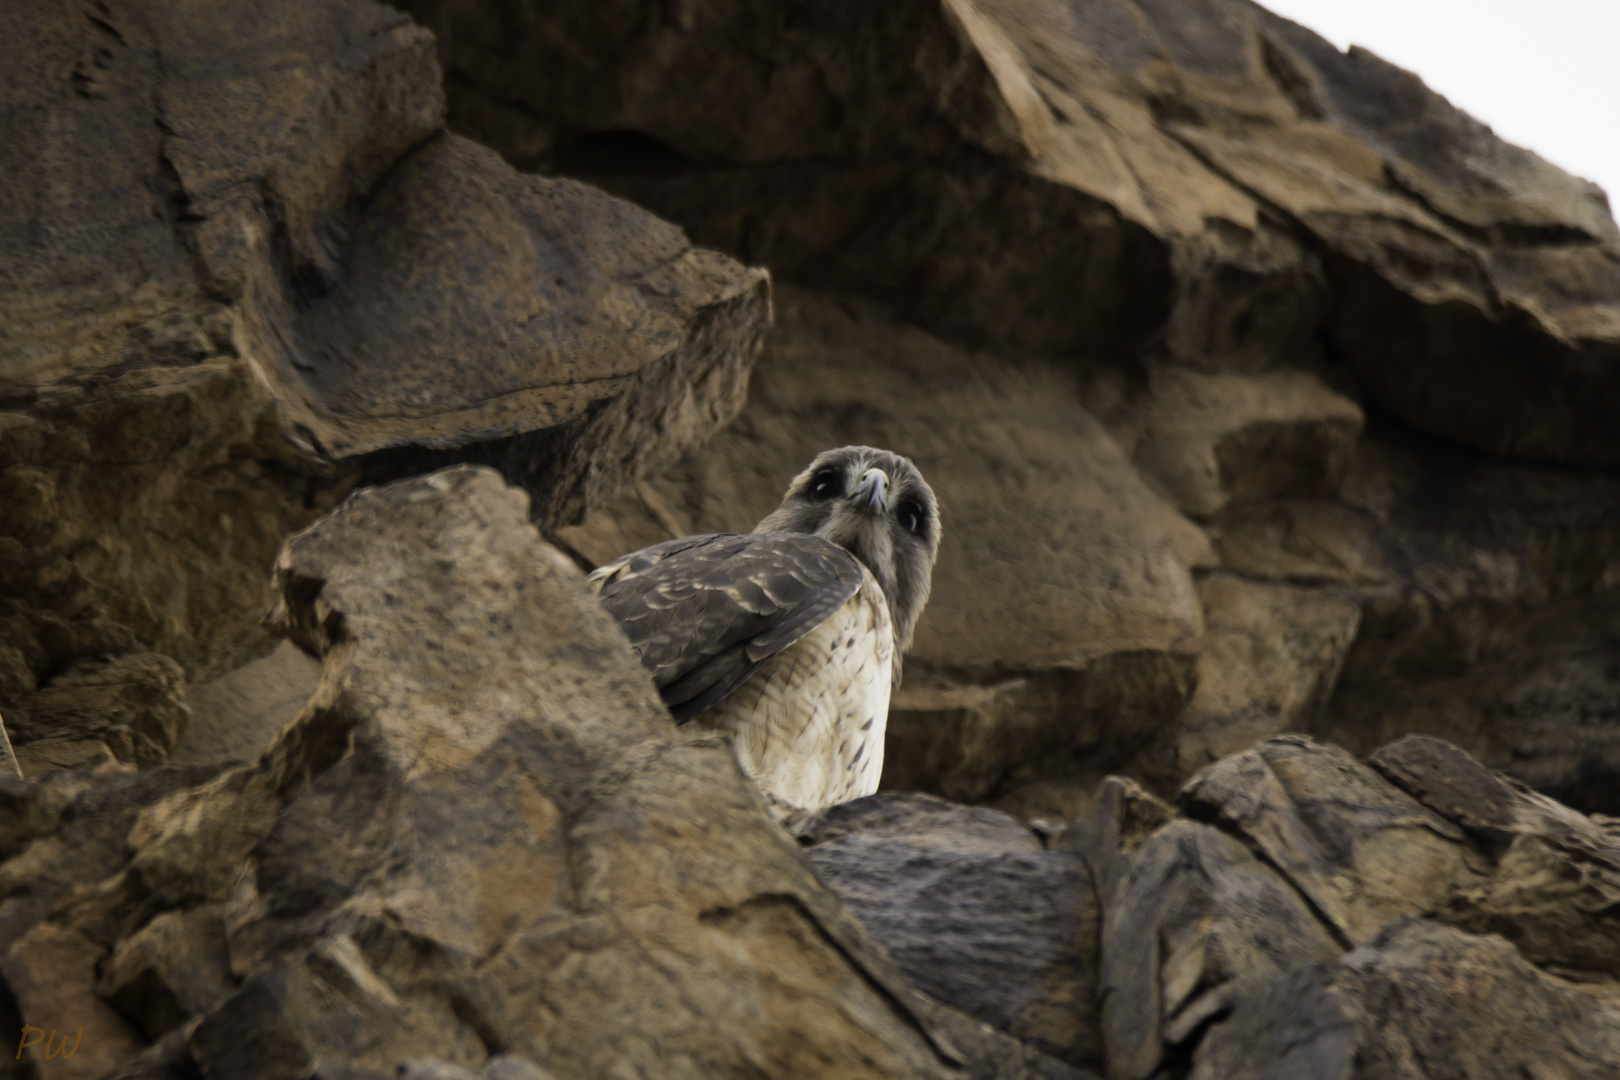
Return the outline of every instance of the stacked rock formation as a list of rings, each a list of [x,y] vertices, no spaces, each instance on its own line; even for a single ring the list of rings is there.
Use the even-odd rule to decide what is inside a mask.
[[[1246,0],[910,0],[889,4],[436,1],[23,3],[0,10],[0,163],[0,705],[24,778],[0,777],[0,1026],[23,1034],[0,1074],[24,1080],[536,1080],[597,1077],[1384,1078],[1611,1077],[1620,1067],[1620,766],[1620,235],[1602,192],[1519,149],[1367,51],[1342,52]],[[859,441],[913,456],[942,498],[945,532],[932,595],[890,717],[883,792],[780,828],[719,740],[677,732],[624,639],[582,586],[582,568],[676,534],[750,528],[815,451]]]

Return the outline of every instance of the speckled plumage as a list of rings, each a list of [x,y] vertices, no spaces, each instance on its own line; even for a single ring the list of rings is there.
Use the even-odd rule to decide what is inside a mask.
[[[732,735],[740,763],[760,787],[793,806],[812,810],[874,793],[879,784],[896,646],[888,604],[868,571],[860,588],[829,617],[794,644],[773,656],[730,695],[694,719],[697,724]]]
[[[909,460],[869,447],[847,447],[820,455],[792,482],[781,506],[748,535],[715,534],[678,539],[637,551],[598,569],[588,579],[627,634],[676,720],[730,733],[743,768],[777,804],[811,810],[869,794],[879,786],[889,695],[900,678],[900,660],[927,597],[940,534],[934,494]]]

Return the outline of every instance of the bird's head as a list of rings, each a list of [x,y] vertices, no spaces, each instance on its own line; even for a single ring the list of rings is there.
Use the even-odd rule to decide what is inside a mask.
[[[754,532],[792,532],[813,534],[847,549],[864,563],[882,588],[895,621],[897,639],[902,652],[910,648],[913,629],[929,596],[932,570],[941,536],[937,499],[911,460],[884,450],[861,446],[849,446],[821,453],[792,482],[779,508],[761,521]]]

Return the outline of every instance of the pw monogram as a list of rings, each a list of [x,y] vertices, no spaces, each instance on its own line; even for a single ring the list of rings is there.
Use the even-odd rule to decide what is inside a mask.
[[[65,1032],[60,1046],[52,1048],[55,1040],[55,1029],[51,1029],[48,1038],[44,1029],[25,1024],[22,1028],[22,1034],[16,1056],[20,1060],[24,1049],[38,1043],[42,1039],[46,1041],[45,1054],[48,1061],[54,1059],[59,1055],[65,1059],[71,1058],[78,1048],[80,1039],[82,1039],[82,1024],[78,1029],[72,1049],[68,1049]],[[34,1033],[30,1039],[30,1032]]]

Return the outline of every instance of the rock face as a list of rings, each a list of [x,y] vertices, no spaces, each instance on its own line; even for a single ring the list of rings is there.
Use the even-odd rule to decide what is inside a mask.
[[[1172,356],[1217,365],[1270,363],[1310,349],[1317,333],[1354,370],[1371,399],[1418,428],[1495,452],[1574,462],[1620,464],[1613,424],[1620,376],[1620,235],[1599,190],[1502,141],[1405,72],[1360,49],[1342,55],[1319,37],[1244,0],[1214,0],[1192,8],[1134,0],[921,0],[876,11],[855,2],[820,5],[813,16],[767,4],[632,4],[609,15],[588,4],[557,5],[538,18],[509,0],[414,0],[406,6],[440,37],[456,123],[525,164],[593,174],[687,226],[698,237],[806,284],[879,296],[932,326],[1049,352],[1135,351],[1159,334]]]
[[[0,1078],[60,1080],[591,1080],[626,1077],[927,1077],[939,1080],[1505,1080],[1613,1077],[1620,1051],[1620,582],[1620,236],[1601,192],[1515,147],[1366,51],[1344,53],[1244,0],[902,0],[884,5],[453,0],[56,4],[0,6],[0,701],[25,778],[0,775],[0,1028],[48,1035],[0,1056]],[[814,453],[856,442],[911,455],[941,497],[945,543],[887,730],[885,791],[778,825],[721,739],[676,729],[620,631],[584,590],[580,569],[672,535],[752,528]]]
[[[1434,1075],[1422,1062],[1449,1061],[1468,1077],[1511,1077],[1532,1065],[1576,1077],[1604,1077],[1620,1044],[1620,954],[1613,947],[1620,882],[1620,826],[1570,810],[1433,737],[1410,737],[1363,760],[1302,735],[1280,736],[1202,768],[1169,806],[1129,779],[1107,778],[1083,818],[1031,827],[1002,810],[885,792],[798,821],[795,844],[745,778],[725,740],[676,730],[622,634],[585,588],[578,567],[531,525],[526,495],[486,468],[461,466],[359,493],[286,543],[276,565],[275,628],[323,662],[314,696],[253,763],[136,769],[116,762],[0,784],[0,1007],[28,1025],[83,1025],[84,1056],[23,1048],[37,1077],[534,1079],[628,1075],[1069,1078]]]
[[[930,599],[891,712],[884,784],[971,800],[997,796],[1046,778],[1116,765],[1174,721],[1191,689],[1190,674],[1204,626],[1190,567],[1210,561],[1208,540],[1141,480],[1117,445],[1084,405],[1087,395],[1070,372],[955,347],[900,322],[880,308],[787,288],[778,292],[778,327],[760,361],[745,412],[704,453],[624,496],[561,538],[597,564],[633,547],[695,532],[748,530],[778,504],[788,481],[822,449],[857,441],[897,449],[913,459],[940,498],[943,536]]]
[[[8,76],[0,95],[7,194],[0,205],[0,502],[0,707],[23,740],[79,743],[33,750],[34,764],[107,755],[143,763],[161,759],[183,729],[183,718],[132,720],[115,708],[61,736],[63,711],[90,709],[84,687],[124,679],[131,664],[171,664],[162,692],[178,702],[185,682],[213,679],[268,648],[258,623],[269,563],[284,534],[315,519],[355,484],[465,460],[490,462],[532,493],[537,519],[554,527],[690,448],[736,412],[769,314],[766,275],[690,245],[677,228],[579,183],[518,175],[489,151],[442,131],[443,100],[431,36],[398,12],[367,0],[283,5],[268,15],[244,4],[108,3],[89,8],[25,1],[0,14]]]
[[[682,531],[749,528],[811,452],[844,442],[884,443],[919,460],[952,514],[935,597],[892,723],[889,784],[1036,813],[1081,813],[1103,772],[1125,768],[1166,794],[1199,767],[1272,734],[1303,729],[1363,753],[1415,729],[1437,735],[1583,809],[1618,813],[1614,651],[1619,618],[1610,468],[1620,464],[1620,236],[1601,192],[1496,137],[1406,73],[1359,49],[1341,55],[1308,31],[1243,0],[1176,6],[1127,0],[935,0],[895,5],[819,4],[813,14],[766,4],[552,5],[542,14],[506,0],[411,0],[403,6],[437,35],[451,124],[527,170],[586,178],[678,221],[695,237],[820,292],[793,292],[741,425],[666,477],[606,508],[570,544],[594,562]],[[1011,415],[1018,433],[996,442],[983,427]],[[1198,584],[1195,606],[1185,577],[1218,567],[1228,575]]]
[[[356,494],[333,515],[290,540],[277,563],[279,629],[326,661],[318,694],[263,758],[144,804],[114,788],[91,788],[123,812],[121,839],[97,862],[79,856],[76,834],[43,835],[29,808],[50,801],[50,782],[14,783],[12,889],[28,887],[25,869],[60,854],[81,886],[37,895],[1,968],[24,1016],[83,1015],[103,1050],[93,1066],[35,1056],[42,1076],[98,1075],[147,1038],[155,1044],[120,1075],[174,1071],[207,1077],[393,1076],[403,1064],[434,1058],[475,1070],[502,1048],[559,1075],[686,1075],[1067,1077],[1072,1070],[915,994],[812,873],[719,740],[680,738],[622,635],[585,588],[579,571],[529,525],[527,498],[488,469],[462,467]],[[163,770],[140,776],[141,792],[172,782]]]

